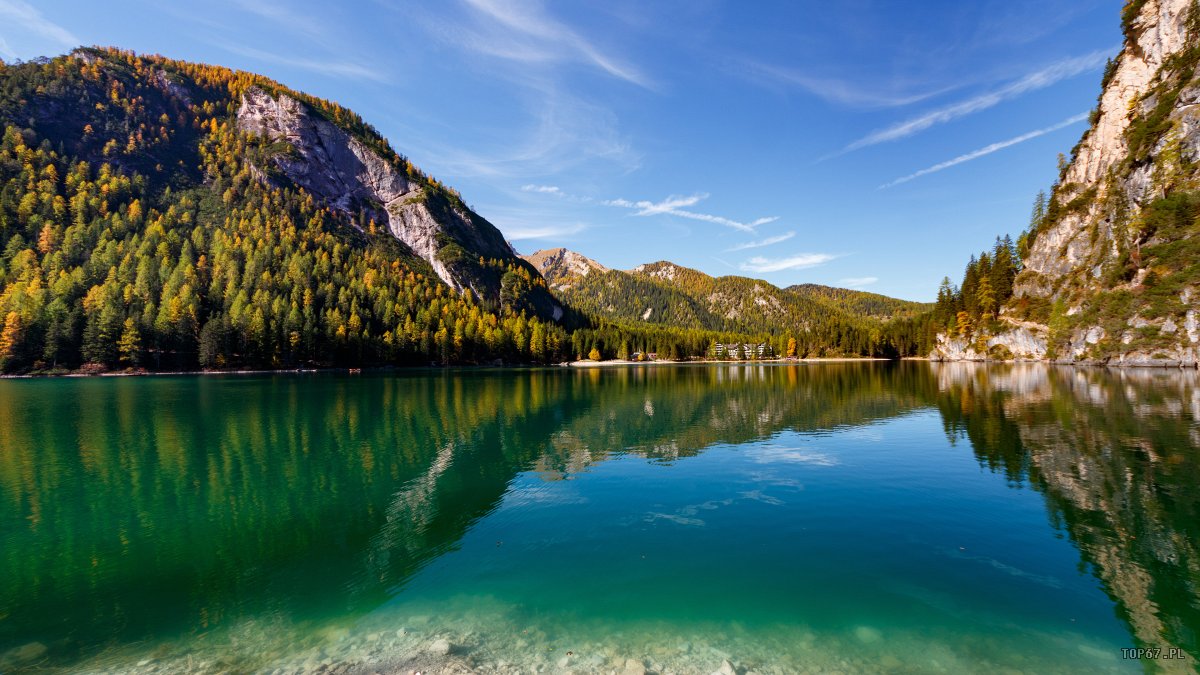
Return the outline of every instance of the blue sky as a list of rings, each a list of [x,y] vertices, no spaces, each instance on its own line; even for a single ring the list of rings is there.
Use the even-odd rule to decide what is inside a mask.
[[[970,254],[990,245],[997,233],[1017,235],[1027,223],[1033,197],[1055,179],[1057,153],[1070,151],[1086,127],[1085,115],[1095,104],[1104,61],[1120,49],[1120,0],[1048,0],[776,2],[605,0],[601,2],[505,2],[497,0],[314,2],[215,0],[191,7],[176,2],[0,0],[0,57],[9,60],[64,53],[77,44],[109,45],[258,72],[358,111],[419,167],[460,190],[467,202],[498,226],[521,252],[564,245],[617,269],[665,259],[715,275],[741,274],[783,285],[811,282],[860,288],[910,299],[931,300],[945,274],[957,281]]]

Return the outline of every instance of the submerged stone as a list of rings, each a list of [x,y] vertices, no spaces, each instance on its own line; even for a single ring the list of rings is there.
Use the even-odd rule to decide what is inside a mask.
[[[31,642],[8,651],[0,658],[0,662],[22,663],[34,660],[40,658],[48,652],[47,646],[40,642]]]
[[[445,639],[438,639],[431,644],[428,650],[430,653],[441,656],[449,655],[453,651],[453,647],[449,641]]]
[[[645,675],[646,671],[643,662],[630,658],[625,661],[625,667],[622,675]]]
[[[738,671],[728,659],[723,660],[718,670],[714,671],[713,675],[738,675]]]

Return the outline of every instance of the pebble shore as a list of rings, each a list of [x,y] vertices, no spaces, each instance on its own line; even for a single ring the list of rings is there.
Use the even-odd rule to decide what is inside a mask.
[[[817,633],[795,626],[751,633],[733,622],[682,633],[666,622],[614,633],[539,627],[511,616],[464,612],[451,618],[422,615],[371,619],[320,627],[250,621],[175,643],[121,647],[72,664],[55,664],[52,651],[35,642],[0,656],[15,671],[137,675],[219,674],[300,675],[498,674],[587,673],[614,675],[753,675],[988,672],[1021,675],[1056,667],[1043,655],[1006,653],[1001,638],[962,643],[949,636],[941,642],[912,634],[890,633],[864,625],[837,634]],[[1066,642],[1059,647],[1063,666],[1082,658],[1095,664],[1089,672],[1120,672],[1120,661],[1105,662],[1101,649]]]

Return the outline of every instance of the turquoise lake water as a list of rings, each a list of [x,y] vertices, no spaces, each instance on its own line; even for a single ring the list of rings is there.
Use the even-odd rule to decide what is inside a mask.
[[[1200,652],[1200,383],[1195,372],[913,363],[804,364],[418,371],[379,374],[57,379],[0,381],[0,672],[389,672],[424,663],[453,672],[621,672],[631,659],[654,673],[714,672],[726,661],[739,672],[1194,672]],[[1132,648],[1160,649],[1155,658],[1127,658]]]

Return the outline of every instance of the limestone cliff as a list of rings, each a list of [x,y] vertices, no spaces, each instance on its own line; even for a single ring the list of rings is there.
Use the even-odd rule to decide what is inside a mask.
[[[1123,10],[1126,44],[1106,69],[1097,108],[1093,111],[1089,128],[1071,154],[1053,188],[1045,217],[1026,235],[1022,272],[1015,279],[1013,296],[1000,313],[1007,330],[966,341],[942,337],[932,356],[947,359],[995,357],[998,344],[1016,357],[1125,365],[1196,365],[1200,353],[1197,308],[1200,303],[1200,170],[1200,78],[1196,77],[1200,53],[1200,11],[1195,0],[1129,0]]]
[[[468,291],[485,300],[498,300],[504,289],[503,265],[526,267],[494,225],[465,206],[457,194],[425,176],[403,160],[369,144],[293,97],[252,86],[243,94],[237,114],[238,128],[267,140],[264,166],[256,166],[261,180],[289,180],[336,209],[355,215],[361,214],[385,227],[415,254],[428,262],[440,278],[457,291]],[[549,294],[543,291],[530,295],[539,313],[562,315]]]

